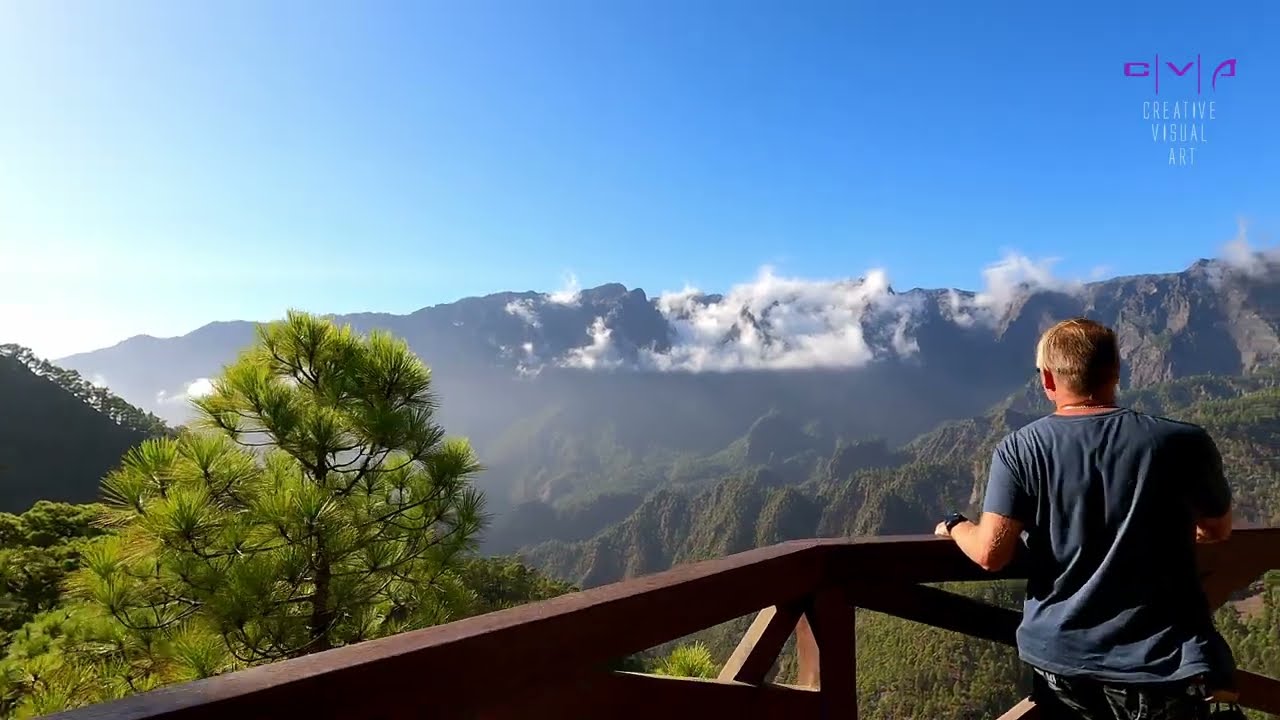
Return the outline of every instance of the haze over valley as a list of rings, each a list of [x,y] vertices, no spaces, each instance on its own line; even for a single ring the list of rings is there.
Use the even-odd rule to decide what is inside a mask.
[[[896,448],[950,420],[979,416],[1031,381],[1034,340],[1048,323],[1077,314],[1099,318],[1119,331],[1125,360],[1123,386],[1132,389],[1203,374],[1242,376],[1273,363],[1280,354],[1280,284],[1272,252],[1250,249],[1243,228],[1218,259],[1197,261],[1181,272],[1085,281],[1055,279],[1048,266],[1013,255],[987,269],[984,289],[894,289],[881,270],[850,280],[814,281],[782,277],[766,267],[756,279],[715,295],[691,290],[651,297],[642,289],[615,284],[550,292],[504,292],[426,308],[407,315],[364,313],[333,317],[361,332],[382,329],[402,338],[432,368],[446,428],[474,442],[488,469],[478,478],[500,523],[507,509],[532,500],[557,505],[607,492],[643,493],[682,477],[682,460],[730,451],[762,418],[776,416],[820,438],[813,450],[829,454],[840,443],[879,439]],[[219,320],[177,338],[135,337],[102,349],[54,361],[176,426],[190,419],[190,398],[210,392],[212,378],[254,340],[256,323]]]

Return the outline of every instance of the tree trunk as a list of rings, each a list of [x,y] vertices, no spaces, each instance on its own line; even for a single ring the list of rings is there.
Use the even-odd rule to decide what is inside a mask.
[[[323,651],[332,648],[330,629],[335,614],[329,606],[329,601],[331,574],[331,566],[325,550],[323,539],[320,538],[314,560],[314,591],[312,599],[312,611],[309,623],[310,640],[303,654]]]
[[[330,599],[331,563],[327,550],[323,533],[317,537],[312,566],[314,581],[314,591],[312,599],[312,611],[309,623],[310,640],[304,654],[327,650],[332,647],[330,627],[335,615],[329,604]],[[328,468],[325,455],[322,451],[316,461],[315,470],[315,480],[318,486],[325,487]]]

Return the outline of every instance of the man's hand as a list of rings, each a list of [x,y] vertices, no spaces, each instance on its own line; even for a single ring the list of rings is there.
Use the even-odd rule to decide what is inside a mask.
[[[935,534],[952,537],[965,555],[987,571],[998,571],[1004,568],[1015,556],[1023,525],[1019,521],[990,512],[983,512],[978,523],[963,521],[953,527],[951,533],[946,533],[945,523],[935,529]]]
[[[1196,543],[1213,543],[1225,541],[1230,538],[1233,524],[1231,511],[1215,518],[1198,518],[1196,522]]]
[[[934,532],[935,536],[942,537],[951,537],[951,533],[947,529],[945,521],[939,523],[936,527]]]

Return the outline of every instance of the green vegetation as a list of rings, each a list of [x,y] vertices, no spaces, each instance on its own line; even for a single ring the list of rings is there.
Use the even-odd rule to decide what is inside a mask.
[[[60,445],[46,443],[31,459],[0,447],[0,474],[22,461],[22,473],[38,480],[42,462],[67,474],[68,484],[93,485],[94,505],[38,502],[19,515],[0,512],[0,715],[26,717],[492,611],[694,561],[803,537],[927,532],[951,508],[976,509],[994,443],[1045,409],[1031,385],[981,417],[948,422],[898,448],[771,410],[739,437],[719,437],[712,452],[694,452],[651,418],[621,415],[614,425],[577,428],[549,421],[569,411],[557,406],[512,427],[498,458],[539,443],[543,453],[523,495],[547,500],[517,505],[491,533],[476,481],[482,468],[466,440],[449,438],[437,423],[430,371],[400,341],[384,334],[361,336],[312,316],[292,312],[286,320],[259,328],[258,341],[214,379],[214,392],[194,403],[200,419],[178,432],[80,379],[10,346],[0,351],[0,382],[33,404],[55,409],[62,442],[102,450],[93,464],[58,467]],[[1029,678],[1012,649],[864,611],[857,622],[860,716],[877,720],[914,717],[942,720],[997,716],[1025,694]],[[1280,522],[1280,374],[1261,372],[1245,377],[1194,377],[1144,388],[1123,398],[1134,407],[1206,425],[1221,445],[1244,521]],[[1280,676],[1280,572],[1219,612],[1219,623],[1245,668]],[[753,618],[747,616],[614,662],[617,669],[702,678],[715,677]],[[947,589],[1017,608],[1019,583],[948,584]],[[777,682],[795,680],[795,651],[789,641],[771,675]],[[493,551],[520,551],[528,561],[477,554],[485,534]]]
[[[299,655],[451,619],[467,601],[453,568],[473,544],[482,525],[482,499],[468,483],[480,467],[466,441],[448,440],[434,420],[429,372],[404,344],[378,333],[365,340],[312,317],[292,313],[287,321],[261,328],[259,343],[223,372],[211,394],[195,402],[208,432],[189,432],[176,439],[148,440],[127,455],[123,467],[103,482],[110,510],[105,522],[120,533],[88,552],[76,587],[133,633],[206,647],[199,674]]]
[[[681,677],[714,678],[718,675],[719,669],[722,663],[718,663],[713,659],[710,649],[703,643],[698,642],[690,644],[677,646],[671,653],[657,662],[651,671],[655,674]]]
[[[117,424],[151,436],[169,435],[173,432],[159,417],[135,407],[112,393],[106,388],[95,385],[83,378],[78,372],[59,367],[37,356],[28,348],[14,344],[0,345],[0,357],[12,358],[38,377],[46,379]]]
[[[1280,573],[1269,572],[1253,591],[1257,593],[1244,602],[1226,606],[1217,613],[1216,624],[1233,649],[1239,667],[1271,677],[1280,677]],[[1264,713],[1251,712],[1247,715],[1254,720],[1275,717]]]
[[[549,541],[523,550],[524,557],[549,573],[589,587],[667,568],[673,565],[798,537],[928,533],[938,517],[951,508],[972,508],[980,502],[992,448],[1006,433],[1034,419],[1043,408],[1034,394],[1022,393],[982,417],[946,423],[895,452],[868,444],[841,444],[830,458],[813,463],[808,480],[787,482],[774,470],[742,464],[725,480],[706,479],[698,489],[682,491],[665,487],[650,493],[631,516],[582,542]],[[998,716],[1026,692],[1030,681],[1012,649],[865,611],[858,620],[860,716],[871,718],[965,718]],[[1148,411],[1205,425],[1215,435],[1236,493],[1237,513],[1242,520],[1273,525],[1280,521],[1280,462],[1273,449],[1280,446],[1280,396],[1273,375],[1266,372],[1243,378],[1193,377],[1125,394],[1124,402]],[[1279,572],[1254,596],[1220,611],[1219,622],[1245,668],[1280,676],[1280,576]],[[639,659],[652,667],[681,645],[702,643],[717,666],[726,660],[752,620],[746,616],[651,650]],[[1021,590],[1017,583],[986,583],[949,587],[1009,607],[1018,607]],[[794,675],[794,650],[789,644],[774,671],[785,682]]]
[[[103,481],[105,504],[93,506],[38,504],[22,516],[0,515],[0,565],[6,585],[0,609],[6,644],[0,667],[0,712],[25,717],[102,701],[164,685],[314,652],[560,594],[571,589],[509,559],[480,559],[473,554],[484,520],[482,497],[469,482],[481,468],[465,440],[449,439],[435,422],[430,373],[402,342],[378,333],[364,338],[312,316],[292,312],[286,320],[260,328],[258,341],[216,379],[212,394],[196,402],[201,420],[179,434],[142,440]]]
[[[101,512],[101,506],[64,504],[41,501],[20,516],[0,512],[0,597],[0,630],[6,643],[11,633],[20,629],[37,615],[55,608],[60,600],[62,585],[67,575],[78,567],[81,554],[91,539],[104,533],[92,522]]]
[[[1029,692],[1030,676],[1011,648],[872,612],[860,611],[857,620],[859,716],[880,720],[899,718],[997,718]],[[978,598],[999,607],[1020,608],[1022,588],[1018,582],[943,584],[943,589]]]
[[[526,545],[520,552],[535,566],[588,587],[667,568],[671,565],[745,550],[783,540],[810,537],[927,533],[940,516],[952,509],[978,511],[993,447],[1003,436],[1040,416],[1043,400],[1022,391],[984,416],[945,423],[896,450],[878,441],[844,442],[828,437],[810,442],[801,453],[787,456],[774,450],[739,453],[737,465],[724,466],[725,451],[715,453],[714,471],[679,484],[665,483],[642,498],[629,516],[604,526],[592,537],[582,538],[580,532]],[[1280,393],[1275,374],[1262,372],[1246,377],[1197,376],[1124,394],[1122,401],[1139,409],[1205,425],[1218,441],[1236,496],[1237,514],[1244,522],[1280,523],[1280,461],[1272,449],[1280,445]],[[766,441],[757,430],[767,420],[776,433],[794,438],[800,431],[784,432],[772,413],[730,447],[762,447]],[[525,513],[545,512],[549,523],[559,515],[544,506],[539,510],[524,508]],[[817,454],[816,449],[829,441],[836,449],[827,455]],[[589,515],[592,506],[585,502],[576,512]],[[555,526],[547,523],[541,530],[549,534]]]
[[[63,370],[35,357],[30,351],[14,344],[0,346],[0,511],[22,512],[40,500],[83,503],[98,500],[101,477],[118,464],[126,450],[148,437],[172,433],[156,417],[135,408],[103,388],[91,385],[74,372]]]

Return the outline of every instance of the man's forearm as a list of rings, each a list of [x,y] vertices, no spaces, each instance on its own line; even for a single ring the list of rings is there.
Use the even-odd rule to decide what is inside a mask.
[[[1020,521],[1000,513],[984,511],[976,524],[954,513],[948,520],[939,523],[935,529],[935,535],[952,539],[966,556],[985,570],[998,571],[1011,561],[1016,552],[1023,525]]]
[[[1012,559],[1014,544],[1011,537],[1006,537],[1011,530],[1003,523],[976,523],[966,520],[955,525],[950,532],[950,536],[966,556],[985,570],[994,572],[1003,569]]]
[[[982,536],[982,531],[978,524],[965,520],[955,525],[951,532],[951,536],[964,554],[977,564],[986,568],[990,561],[987,542]]]

